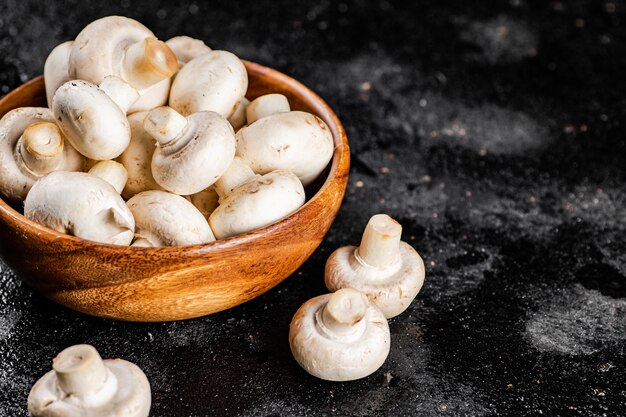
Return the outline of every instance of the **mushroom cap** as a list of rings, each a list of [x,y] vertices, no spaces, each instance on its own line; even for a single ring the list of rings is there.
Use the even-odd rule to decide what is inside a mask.
[[[212,51],[213,50],[201,40],[189,37],[190,36],[177,36],[170,39],[165,42],[174,53],[179,63],[184,64],[199,56]]]
[[[136,20],[121,16],[107,16],[94,21],[87,25],[76,37],[70,56],[70,74],[74,75],[76,79],[84,80],[94,84],[100,84],[105,77],[111,75],[122,76],[121,61],[126,49],[130,44],[140,42],[149,37],[154,37],[153,32]]]
[[[72,80],[60,86],[53,98],[52,109],[59,126],[72,145],[82,154],[93,160],[105,160],[112,159],[120,155],[128,145],[130,140],[130,127],[124,111],[102,90],[97,86],[89,82],[80,80]]]
[[[135,235],[137,239],[146,239],[154,246],[180,246],[201,244],[216,240],[205,218],[193,204],[181,196],[163,191],[144,191],[131,198],[127,203],[135,218],[136,224],[136,231]]]
[[[220,239],[251,231],[273,223],[292,213],[304,204],[305,194],[302,184],[294,174],[285,170],[278,170],[260,177],[256,177],[237,187],[221,201],[219,205],[209,217],[209,222],[216,237]]]
[[[69,59],[73,44],[73,41],[68,41],[58,45],[51,51],[46,60],[44,66],[44,78],[47,101],[48,107],[51,107],[52,99],[57,89],[64,83],[72,79],[72,77],[69,71]]]
[[[247,72],[242,62],[232,53],[225,51],[212,51],[196,57],[187,63],[180,69],[173,82],[170,92],[169,105],[177,111],[185,116],[202,111],[214,111],[228,118],[236,111],[247,90],[248,82]]]
[[[277,113],[263,118],[239,130],[236,135],[237,154],[247,161],[255,172],[262,174],[278,169],[286,169],[295,173],[305,186],[312,182],[324,169],[332,157],[334,146],[332,134],[326,124],[319,118],[309,113],[298,111],[293,111],[282,113]]]
[[[56,123],[54,117],[50,109],[37,107],[25,107],[15,109],[5,114],[0,121],[0,193],[10,200],[17,201],[23,201],[36,180],[42,176],[27,170],[22,170],[16,159],[16,145],[24,130],[33,123],[42,122]],[[57,170],[76,171],[84,169],[85,158],[81,155],[68,143],[64,143],[63,154],[63,161]]]
[[[237,108],[233,114],[227,119],[231,124],[236,133],[240,128],[246,125],[247,119],[246,110],[247,112],[247,106],[251,103],[248,99],[244,97],[239,104]]]
[[[145,89],[139,91],[140,96],[138,100],[133,103],[128,110],[128,114],[132,114],[138,112],[148,111],[154,108],[165,105],[168,101],[172,79],[171,77],[163,80]]]
[[[367,303],[365,314],[357,324],[363,322],[364,331],[355,339],[354,335],[343,337],[324,330],[323,311],[333,294],[326,294],[314,298],[303,304],[294,315],[290,327],[289,340],[292,353],[295,359],[308,373],[321,379],[333,381],[345,381],[358,379],[368,376],[380,368],[385,361],[390,351],[390,330],[384,314],[373,304]]]
[[[38,417],[148,417],[151,405],[151,389],[148,379],[141,369],[132,363],[121,359],[107,359],[102,361],[107,370],[114,378],[108,378],[101,391],[97,392],[89,397],[82,399],[72,395],[68,396],[59,386],[59,381],[55,370],[50,371],[40,378],[32,388],[28,398],[28,411],[30,416]],[[101,403],[104,396],[105,403]],[[107,396],[111,397],[106,401]]]
[[[24,215],[28,218],[59,232],[98,242],[121,245],[129,245],[132,240],[135,224],[132,214],[121,197],[112,185],[102,179],[90,174],[77,172],[55,171],[38,180],[33,186],[24,202]]]
[[[325,269],[325,279],[326,287],[332,292],[342,288],[354,288],[367,295],[371,302],[378,306],[388,319],[394,317],[406,310],[423,286],[425,274],[425,267],[422,259],[412,246],[404,242],[400,242],[400,261],[387,268],[376,268],[365,265],[355,257],[356,246],[345,246],[334,251],[327,261]]]
[[[208,219],[210,215],[219,205],[219,196],[214,187],[213,186],[197,193],[193,194],[188,197],[190,202],[201,212],[206,219]]]
[[[152,174],[151,165],[152,158],[156,148],[156,142],[152,136],[143,128],[143,122],[148,112],[137,112],[128,116],[131,132],[131,137],[129,145],[117,159],[126,168],[128,175],[128,179],[122,195],[126,200],[141,192],[151,190],[162,190],[162,187],[157,184]]]
[[[195,194],[211,186],[226,171],[233,160],[235,153],[235,137],[233,129],[229,122],[217,113],[204,111],[188,116],[186,125],[176,138],[164,146],[159,146],[154,152],[151,165],[152,171],[155,181],[165,189],[176,194],[185,195]]]

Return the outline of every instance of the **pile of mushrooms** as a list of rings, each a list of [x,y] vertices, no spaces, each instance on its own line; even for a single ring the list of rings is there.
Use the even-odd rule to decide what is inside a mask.
[[[290,326],[289,341],[294,358],[309,373],[319,378],[334,381],[344,381],[362,378],[374,372],[383,365],[390,349],[390,333],[387,321],[405,311],[421,289],[425,274],[424,263],[415,249],[401,239],[402,226],[387,214],[378,214],[371,217],[364,231],[360,246],[345,246],[334,251],[327,261],[325,272],[326,287],[333,293],[313,298],[307,302],[295,313]]]
[[[134,19],[110,15],[90,23],[71,41],[63,43],[52,50],[43,67],[48,108],[20,108],[7,113],[0,121],[0,195],[17,205],[23,203],[25,216],[57,231],[102,243],[146,247],[202,244],[258,229],[286,217],[305,203],[305,187],[319,176],[331,159],[334,148],[332,134],[324,122],[312,114],[291,110],[288,99],[282,94],[267,94],[251,101],[247,99],[248,77],[244,64],[233,53],[212,49],[199,40],[179,35],[165,42],[158,40],[150,30]]]

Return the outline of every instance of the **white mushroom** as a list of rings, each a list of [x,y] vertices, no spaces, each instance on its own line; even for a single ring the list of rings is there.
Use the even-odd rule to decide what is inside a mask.
[[[148,112],[138,112],[128,116],[131,132],[131,137],[129,145],[117,159],[126,168],[128,175],[128,180],[122,194],[126,200],[143,191],[154,190],[162,190],[162,187],[157,184],[152,174],[151,165],[152,158],[156,148],[156,140],[143,128],[143,123]]]
[[[387,318],[395,317],[404,311],[416,296],[422,287],[425,275],[424,262],[414,248],[401,240],[402,226],[386,214],[377,214],[370,219],[366,227],[359,247],[351,246],[346,246],[336,250],[328,259],[325,269],[325,280],[327,288],[331,291],[335,291],[341,288],[355,288],[368,296],[371,302],[377,305],[384,313]]]
[[[189,37],[190,36],[176,36],[166,41],[167,46],[172,50],[178,60],[179,68],[183,67],[186,63],[199,56],[212,51],[213,50],[201,40]]]
[[[257,229],[275,222],[292,213],[304,204],[305,194],[302,184],[293,173],[283,170],[278,170],[262,176],[255,175],[249,167],[237,157],[231,166],[215,185],[215,189],[220,197],[218,206],[209,217],[209,222],[216,237],[222,239]]]
[[[103,89],[86,81],[78,80],[69,81],[61,86],[54,95],[52,106],[53,113],[62,131],[73,146],[82,154],[93,160],[105,160],[112,159],[120,155],[128,145],[130,140],[130,128],[126,116],[126,112],[131,103],[137,99],[138,95],[134,89],[116,77],[108,77],[102,82]]]
[[[69,72],[69,59],[73,44],[73,41],[68,41],[59,45],[52,50],[45,61],[44,68],[44,78],[47,101],[48,107],[52,107],[52,99],[57,89],[63,84],[73,78]]]
[[[53,369],[40,378],[31,389],[28,399],[28,411],[30,416],[38,417],[148,417],[151,405],[151,391],[149,382],[142,370],[132,363],[121,359],[108,359],[103,361],[95,348],[89,345],[74,345],[60,352],[51,363]]]
[[[244,97],[239,104],[237,108],[233,114],[227,120],[232,124],[234,130],[237,131],[241,128],[246,125],[246,112],[247,106],[251,103],[248,99]]]
[[[69,143],[65,143],[64,138],[56,125],[51,111],[47,108],[25,107],[9,111],[0,121],[0,193],[10,200],[20,202],[24,200],[28,192],[37,179],[55,170],[76,171],[84,169],[85,158],[76,151]]]
[[[285,113],[277,113],[263,118],[239,130],[236,136],[237,154],[246,160],[255,172],[262,174],[278,169],[286,169],[297,175],[305,186],[311,183],[324,169],[332,157],[334,146],[333,137],[327,125],[319,118],[309,113],[298,111],[293,111]]]
[[[214,112],[200,112],[192,114],[186,118],[169,107],[160,107],[149,112],[143,123],[144,128],[158,143],[158,147],[154,152],[151,165],[153,177],[157,183],[170,192],[182,195],[190,195],[201,191],[212,185],[226,170],[232,162],[235,152],[235,141],[232,127],[225,118]]]
[[[260,119],[276,113],[287,112],[291,110],[288,100],[283,94],[266,94],[255,99],[247,106],[246,113],[247,124],[251,124]]]
[[[122,164],[111,160],[107,160],[105,161],[100,161],[93,166],[88,172],[89,174],[94,175],[104,180],[113,186],[119,194],[121,193],[125,186],[128,179],[128,173]]]
[[[109,16],[94,21],[85,27],[76,38],[70,56],[70,73],[78,79],[84,80],[94,84],[100,84],[104,78],[110,75],[118,76],[138,90],[143,90],[172,76],[178,69],[176,57],[165,43],[156,39],[151,31],[140,23],[132,19],[120,16]]]
[[[136,221],[135,244],[132,246],[142,246],[147,247],[195,245],[214,241],[215,238],[205,218],[192,203],[181,196],[163,191],[145,191],[134,196],[127,203]]]
[[[59,232],[98,242],[121,245],[129,245],[132,240],[135,224],[132,214],[119,194],[109,183],[91,174],[74,172],[57,171],[51,173],[35,182],[24,202],[24,215],[28,218]]]
[[[383,313],[362,294],[354,289],[343,289],[331,294],[323,295],[312,299],[303,304],[293,317],[290,327],[289,340],[292,353],[297,362],[310,374],[319,378],[332,381],[346,381],[367,377],[383,365],[390,351],[390,333],[387,321]]]
[[[186,63],[176,76],[172,84],[169,101],[169,105],[177,111],[185,116],[202,111],[214,111],[226,118],[230,117],[235,111],[244,97],[247,90],[248,82],[247,73],[244,65],[234,54],[224,51],[212,51],[197,57]]]
[[[172,78],[167,78],[145,89],[139,90],[139,99],[132,104],[126,113],[132,114],[138,112],[148,111],[154,108],[168,104],[169,93],[171,86]]]

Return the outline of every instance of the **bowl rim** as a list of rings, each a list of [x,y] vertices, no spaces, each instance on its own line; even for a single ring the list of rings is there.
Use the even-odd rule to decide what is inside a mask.
[[[327,177],[317,192],[297,210],[285,217],[271,224],[249,232],[202,244],[182,246],[150,247],[138,247],[108,244],[89,240],[58,232],[29,219],[12,207],[0,196],[0,217],[31,232],[36,233],[38,237],[51,241],[62,241],[72,245],[74,249],[115,252],[121,255],[126,253],[163,254],[174,254],[181,255],[181,251],[186,254],[203,254],[215,252],[243,244],[248,244],[286,228],[299,217],[307,218],[303,214],[327,192],[339,174],[344,174],[338,170],[341,166],[345,166],[344,190],[347,183],[347,175],[349,170],[350,156],[349,144],[345,130],[337,115],[319,95],[297,80],[275,69],[250,61],[242,60],[248,72],[252,72],[262,76],[272,78],[298,94],[300,100],[305,102],[316,114],[327,122],[333,136],[334,149]],[[40,75],[15,88],[0,99],[0,104],[18,95],[20,91],[42,81],[44,75]],[[342,192],[339,198],[343,198]]]

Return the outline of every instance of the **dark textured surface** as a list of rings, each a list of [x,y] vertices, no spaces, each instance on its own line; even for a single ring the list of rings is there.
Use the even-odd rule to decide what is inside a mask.
[[[538,1],[308,2],[182,2],[176,7],[165,1],[115,2],[108,6],[74,2],[3,1],[0,11],[0,88],[3,94],[42,71],[44,59],[55,45],[75,36],[82,26],[100,16],[116,13],[138,18],[163,39],[182,33],[198,37],[210,44],[288,73],[320,93],[339,114],[347,129],[353,152],[353,167],[343,209],[322,246],[298,273],[274,290],[248,304],[217,315],[184,322],[145,325],[94,319],[63,309],[32,293],[3,265],[0,280],[0,416],[23,416],[29,388],[49,367],[54,354],[70,344],[85,342],[95,345],[105,357],[127,358],[143,368],[153,385],[153,416],[341,416],[530,415],[626,416],[626,142],[623,131],[626,108],[626,3],[601,1]],[[391,321],[392,351],[385,365],[369,378],[350,383],[326,383],[310,377],[292,360],[287,340],[289,319],[302,302],[323,292],[323,265],[328,254],[341,244],[356,242],[370,214],[386,212],[403,222],[404,236],[423,256],[428,269],[425,287],[406,313]]]

